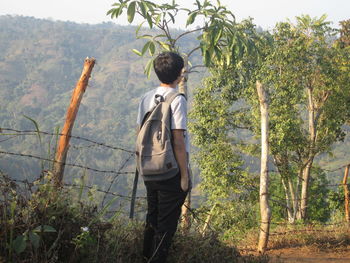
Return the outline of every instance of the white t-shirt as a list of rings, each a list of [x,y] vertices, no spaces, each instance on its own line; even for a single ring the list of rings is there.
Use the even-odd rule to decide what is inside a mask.
[[[171,129],[173,130],[178,129],[185,130],[184,134],[185,136],[186,152],[190,153],[189,152],[189,141],[187,133],[187,104],[186,100],[184,96],[178,96],[171,102],[171,112],[172,110],[171,119]],[[149,112],[155,105],[155,95],[162,95],[165,99],[167,95],[174,90],[169,87],[163,87],[161,86],[148,92],[142,97],[139,104],[137,121],[137,125],[140,126],[143,119],[147,112]]]

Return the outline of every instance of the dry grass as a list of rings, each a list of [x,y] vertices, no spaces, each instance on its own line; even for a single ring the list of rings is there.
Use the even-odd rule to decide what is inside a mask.
[[[350,246],[350,226],[344,222],[340,224],[330,225],[320,225],[322,224],[314,225],[311,224],[307,225],[289,225],[281,226],[271,229],[268,246],[268,250],[282,249],[287,248],[308,247],[308,248],[316,251],[322,249],[341,250]],[[255,252],[258,240],[258,230],[254,230],[249,232],[244,240],[243,240],[237,245],[241,250]]]
[[[336,225],[310,225],[290,226],[286,228],[279,227],[273,230],[270,237],[269,248],[274,249],[294,247],[311,246],[319,249],[332,248],[336,248],[345,247],[350,245],[350,229],[349,225],[345,224],[338,224]]]

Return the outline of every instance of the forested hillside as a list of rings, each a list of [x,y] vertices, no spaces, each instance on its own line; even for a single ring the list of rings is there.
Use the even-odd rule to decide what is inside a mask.
[[[73,134],[110,145],[132,150],[134,143],[137,107],[140,96],[146,91],[152,89],[158,84],[153,75],[148,80],[143,72],[146,59],[142,59],[131,51],[132,47],[140,49],[143,42],[135,39],[135,26],[118,26],[112,23],[92,25],[44,20],[27,17],[1,16],[0,21],[0,106],[0,127],[22,130],[35,130],[35,125],[27,116],[36,121],[40,130],[54,133],[57,128],[62,128],[67,107],[74,87],[81,73],[84,60],[87,56],[94,57],[97,61],[74,126]],[[89,144],[76,140],[72,140],[67,162],[85,165],[101,170],[117,170],[131,154],[100,147],[85,147]],[[31,154],[52,159],[55,140],[55,136],[42,136],[42,148],[37,136],[18,136],[1,143],[1,150],[18,153]],[[27,176],[30,180],[39,175],[42,163],[34,159],[2,155],[0,162],[0,169],[12,177],[22,179]],[[104,185],[109,182],[109,175],[88,171],[86,176],[90,184]],[[81,176],[85,171],[67,167],[66,172],[68,182],[71,176]],[[190,87],[199,84],[200,74],[191,74]],[[123,170],[134,169],[132,157]],[[123,192],[121,188],[125,187],[125,178],[118,182],[119,192]],[[186,46],[190,48],[194,39],[186,38]],[[50,164],[45,162],[45,168],[48,169]],[[51,146],[51,153],[47,148]]]

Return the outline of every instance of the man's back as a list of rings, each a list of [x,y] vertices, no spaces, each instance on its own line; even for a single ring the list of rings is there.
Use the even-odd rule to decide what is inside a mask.
[[[186,100],[184,96],[177,96],[171,104],[171,123],[170,125],[172,130],[178,129],[181,130],[185,130],[185,136],[186,152],[189,153],[189,140],[187,134],[187,104]],[[164,87],[161,86],[147,92],[141,99],[139,106],[137,120],[137,124],[140,128],[146,114],[154,108],[156,104],[155,100],[156,95],[160,95],[166,98],[170,93],[174,92],[174,88]]]
[[[182,96],[177,96],[172,102],[170,106],[171,110],[171,116],[170,120],[172,144],[173,151],[177,164],[179,168],[179,172],[172,177],[164,180],[144,180],[147,193],[147,211],[144,238],[143,254],[146,262],[159,263],[165,263],[170,245],[177,228],[178,220],[181,212],[181,208],[187,195],[189,185],[188,168],[188,140],[185,134],[187,127],[187,106],[186,99]],[[165,52],[158,55],[154,61],[154,69],[157,76],[161,83],[159,87],[146,93],[140,100],[137,122],[139,130],[145,116],[156,104],[156,95],[160,95],[166,98],[174,90],[181,79],[181,72],[184,66],[184,62],[180,55],[172,52]]]

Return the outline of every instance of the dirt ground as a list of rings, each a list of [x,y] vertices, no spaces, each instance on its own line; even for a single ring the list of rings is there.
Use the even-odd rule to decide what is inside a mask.
[[[267,252],[271,260],[268,262],[275,263],[285,262],[288,263],[307,262],[318,263],[350,263],[350,247],[342,248],[336,249],[338,248],[326,249],[318,249],[306,247],[299,247],[297,248],[288,248],[271,250]]]

